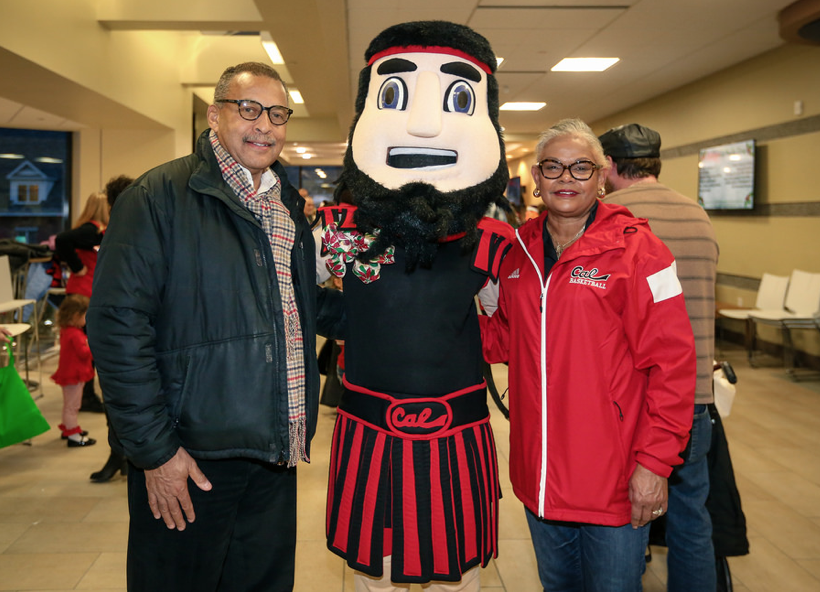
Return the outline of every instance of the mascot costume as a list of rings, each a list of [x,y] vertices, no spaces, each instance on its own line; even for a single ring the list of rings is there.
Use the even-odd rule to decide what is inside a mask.
[[[486,39],[465,26],[439,21],[398,24],[380,33],[367,48],[342,176],[336,193],[338,205],[321,209],[323,255],[329,271],[343,280],[348,326],[345,348],[344,387],[332,442],[327,511],[327,546],[357,571],[357,590],[393,589],[391,583],[460,582],[463,589],[479,589],[478,570],[497,555],[499,485],[495,444],[490,426],[475,297],[495,279],[502,256],[510,246],[511,226],[483,216],[491,204],[503,205],[508,176],[499,122],[495,55]]]

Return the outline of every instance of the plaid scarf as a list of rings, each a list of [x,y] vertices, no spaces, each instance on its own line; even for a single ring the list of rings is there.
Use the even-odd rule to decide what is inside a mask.
[[[210,139],[223,178],[248,209],[260,223],[269,240],[277,276],[284,318],[287,359],[288,416],[289,426],[289,448],[288,467],[294,467],[299,460],[310,462],[306,452],[307,429],[306,424],[305,382],[306,375],[302,331],[293,287],[291,267],[291,256],[295,240],[295,225],[281,198],[281,180],[270,170],[275,183],[269,188],[258,193],[253,189],[251,175],[221,145],[215,132],[211,130]]]

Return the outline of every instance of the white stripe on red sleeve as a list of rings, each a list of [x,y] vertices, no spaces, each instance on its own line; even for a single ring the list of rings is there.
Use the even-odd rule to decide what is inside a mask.
[[[647,281],[653,296],[654,304],[682,294],[682,288],[677,275],[676,262],[673,262],[670,266],[648,277]]]

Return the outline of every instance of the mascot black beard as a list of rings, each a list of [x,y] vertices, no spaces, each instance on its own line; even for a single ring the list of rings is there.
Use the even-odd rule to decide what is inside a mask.
[[[459,590],[479,590],[479,568],[496,556],[499,489],[495,446],[489,419],[475,297],[491,287],[513,232],[509,225],[482,217],[492,203],[502,205],[508,177],[498,117],[498,88],[494,75],[496,60],[488,41],[468,27],[440,21],[398,24],[377,35],[366,52],[345,166],[337,195],[344,203],[320,210],[324,259],[329,270],[343,281],[348,323],[344,384],[332,445],[327,514],[328,547],[356,570],[357,590],[390,589],[389,583],[461,583]]]

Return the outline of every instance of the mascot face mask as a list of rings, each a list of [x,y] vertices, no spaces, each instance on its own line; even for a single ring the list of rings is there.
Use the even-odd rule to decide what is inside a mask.
[[[389,189],[396,189],[410,182],[428,183],[445,192],[471,187],[489,178],[497,170],[501,155],[498,134],[488,113],[488,67],[447,47],[393,49],[371,59],[371,76],[364,107],[352,136],[352,156],[360,170],[378,183]]]
[[[394,25],[376,36],[365,53],[366,67],[361,71],[354,119],[339,187],[339,200],[343,194],[357,207],[355,218],[358,229],[379,235],[370,248],[356,256],[361,262],[383,255],[389,246],[406,247],[406,269],[431,266],[441,239],[464,234],[463,249],[469,251],[478,239],[477,224],[492,203],[503,204],[508,175],[498,117],[498,85],[494,76],[496,58],[487,40],[468,27],[443,21],[421,21]]]

